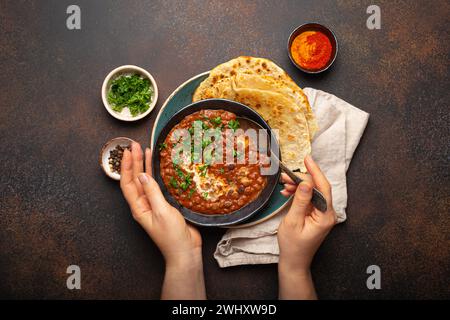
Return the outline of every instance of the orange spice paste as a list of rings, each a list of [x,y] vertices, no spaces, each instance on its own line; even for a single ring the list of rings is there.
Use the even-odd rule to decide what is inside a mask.
[[[319,70],[325,67],[331,58],[332,50],[331,42],[327,36],[321,32],[317,31],[305,31],[296,37],[293,41],[291,47],[291,55],[295,62],[303,68],[310,70]]]

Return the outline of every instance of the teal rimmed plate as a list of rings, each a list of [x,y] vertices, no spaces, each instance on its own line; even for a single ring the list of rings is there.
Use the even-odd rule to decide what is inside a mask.
[[[152,150],[160,132],[174,114],[184,107],[192,103],[192,97],[196,89],[201,82],[208,77],[209,72],[205,72],[191,78],[176,88],[163,104],[157,115],[153,128],[150,143]],[[290,199],[286,198],[279,193],[283,189],[282,185],[277,185],[266,206],[259,212],[243,224],[233,226],[230,228],[242,228],[260,223],[268,219],[276,214],[287,205]]]

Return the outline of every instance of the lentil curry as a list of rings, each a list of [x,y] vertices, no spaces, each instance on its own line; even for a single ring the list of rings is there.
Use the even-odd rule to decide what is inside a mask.
[[[264,155],[256,151],[256,161],[249,161],[251,153],[250,146],[252,142],[246,136],[239,140],[240,124],[235,114],[224,110],[207,110],[198,111],[187,116],[170,131],[164,142],[159,146],[160,154],[160,173],[165,185],[174,198],[183,206],[198,213],[209,214],[224,214],[233,212],[252,202],[256,199],[267,184],[267,177],[261,175],[261,168],[264,162]],[[176,149],[187,141],[191,147],[190,159],[186,159],[186,155],[179,158],[173,156],[179,153]],[[233,164],[229,162],[225,142],[230,132],[236,134],[231,143]],[[207,147],[214,142],[221,141],[222,154],[218,157],[214,149],[208,153]],[[206,132],[213,129],[218,136],[208,138]],[[177,133],[181,131],[190,133],[181,138]],[[195,145],[202,145],[201,153],[196,152]],[[244,150],[244,154],[239,154],[239,150]],[[241,146],[237,146],[240,142],[244,142]]]

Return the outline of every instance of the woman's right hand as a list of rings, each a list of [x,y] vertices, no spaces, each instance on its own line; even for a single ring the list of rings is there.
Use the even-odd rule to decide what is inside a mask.
[[[279,262],[280,284],[280,298],[314,298],[315,294],[310,273],[310,267],[313,257],[323,241],[336,222],[336,214],[332,205],[331,187],[327,179],[318,166],[313,160],[310,155],[305,158],[305,164],[310,175],[302,175],[303,181],[297,186],[287,175],[283,174],[282,178],[285,188],[281,193],[286,196],[294,195],[292,206],[281,222],[278,231],[278,240],[280,251]],[[312,206],[311,202],[313,186],[322,192],[327,201],[327,212],[322,212]],[[310,293],[303,296],[296,296],[295,293],[299,291]],[[301,283],[308,284],[301,291]]]

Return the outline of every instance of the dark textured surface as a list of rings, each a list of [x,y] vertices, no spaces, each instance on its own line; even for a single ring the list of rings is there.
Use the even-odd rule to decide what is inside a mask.
[[[132,219],[117,183],[106,177],[97,165],[98,152],[105,141],[116,136],[128,136],[147,145],[156,111],[144,120],[129,124],[114,119],[104,110],[100,97],[101,82],[111,69],[121,64],[136,64],[149,70],[157,80],[160,91],[159,107],[173,89],[188,78],[231,58],[244,54],[270,58],[284,68],[299,84],[329,91],[371,114],[369,124],[348,172],[348,221],[334,229],[316,256],[313,272],[319,296],[330,299],[351,298],[450,298],[449,137],[449,26],[450,8],[448,1],[378,1],[382,13],[382,29],[373,31],[366,29],[366,8],[373,1],[180,1],[78,1],[82,11],[82,31],[68,31],[65,26],[66,8],[73,1],[1,1],[0,6],[0,88],[0,141],[2,145],[0,187],[0,298],[159,298],[164,268],[162,258],[156,247]],[[220,228],[202,230],[207,291],[209,298],[277,298],[277,265],[249,266],[220,269],[211,255],[223,232]],[[299,72],[289,61],[285,47],[290,31],[308,20],[321,22],[334,29],[340,45],[339,56],[331,70],[319,76],[308,76]],[[66,290],[66,266],[77,263],[82,269],[82,291]],[[382,290],[371,291],[366,288],[366,268],[373,263],[382,268]]]

